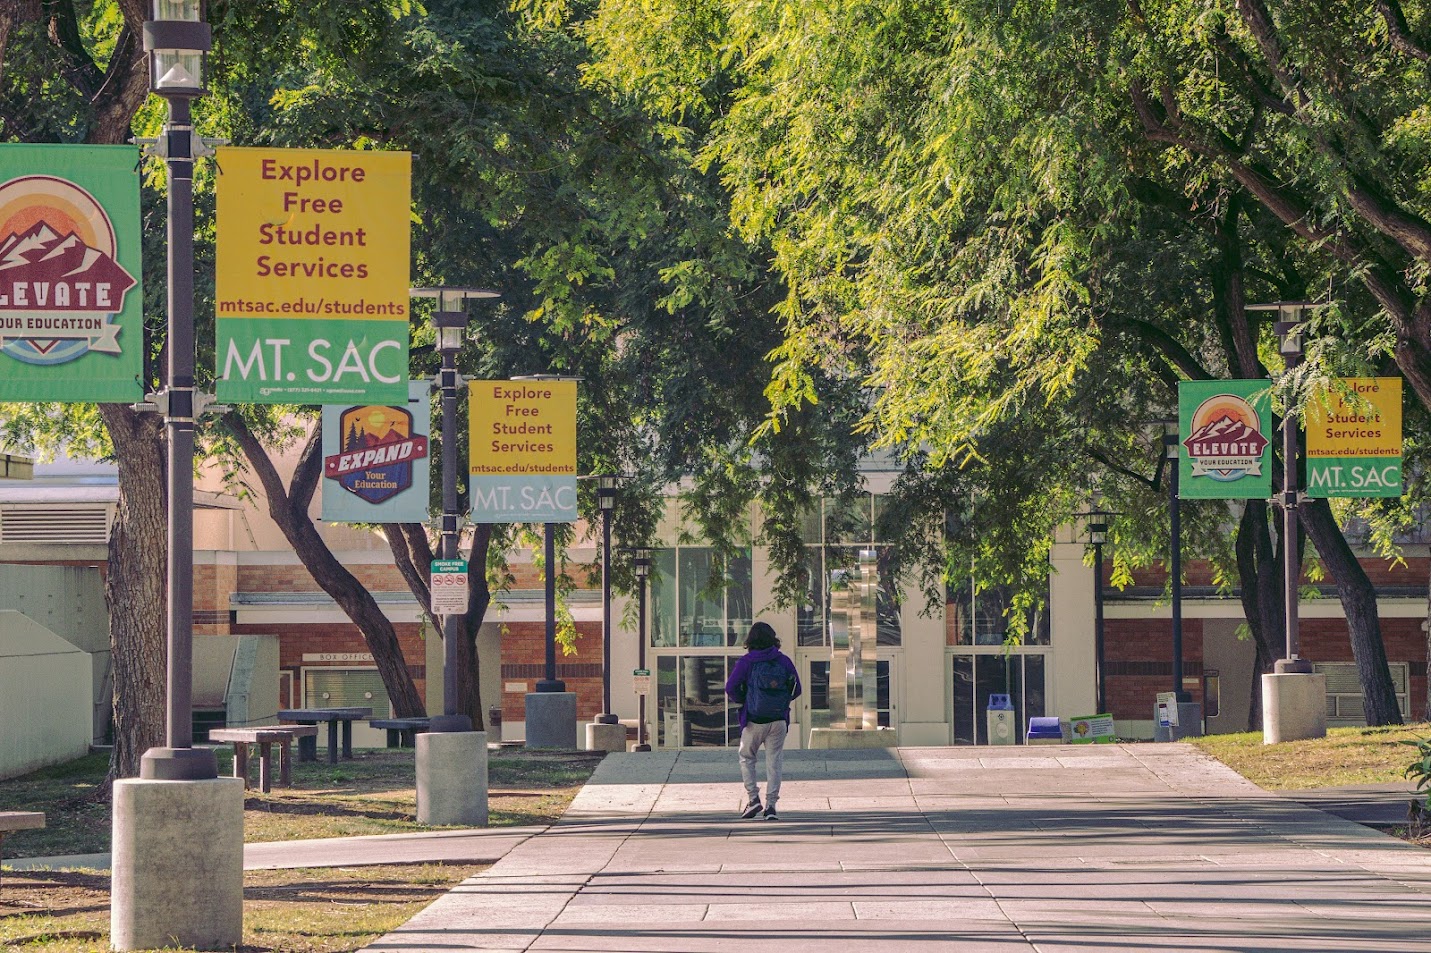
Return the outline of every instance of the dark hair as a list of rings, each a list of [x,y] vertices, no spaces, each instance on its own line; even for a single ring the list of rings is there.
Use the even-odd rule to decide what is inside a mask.
[[[771,647],[779,648],[781,643],[775,631],[767,622],[757,621],[751,627],[744,643],[745,648],[752,651],[767,649]]]

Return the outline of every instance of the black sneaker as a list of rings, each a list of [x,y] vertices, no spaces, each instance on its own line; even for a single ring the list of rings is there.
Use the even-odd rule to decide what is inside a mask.
[[[767,821],[778,821],[779,817],[776,809],[774,805],[771,805],[764,810],[764,819]]]
[[[753,819],[762,812],[762,806],[760,800],[754,800],[749,802],[739,816],[743,819]]]

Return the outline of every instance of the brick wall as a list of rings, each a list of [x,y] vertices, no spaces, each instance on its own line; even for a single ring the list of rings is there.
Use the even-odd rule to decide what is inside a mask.
[[[280,669],[293,673],[296,694],[301,688],[300,667],[368,668],[372,662],[303,662],[304,654],[331,653],[369,653],[368,645],[357,626],[350,623],[327,623],[323,624],[290,624],[277,634],[271,625],[232,625],[233,634],[280,635]],[[409,671],[413,676],[419,695],[425,697],[426,684],[425,645],[419,634],[420,626],[416,623],[393,623]]]
[[[321,592],[321,588],[303,565],[242,565],[238,567],[237,590],[244,592]],[[371,592],[408,592],[406,583],[396,566],[389,564],[352,564],[345,567]]]
[[[1151,720],[1153,716],[1157,693],[1172,691],[1172,624],[1170,619],[1141,620],[1105,619],[1104,679],[1107,707],[1116,719]],[[1197,702],[1202,700],[1201,677],[1203,670],[1202,619],[1183,619],[1183,674],[1185,679],[1198,678],[1199,684],[1185,688]]]
[[[504,721],[525,721],[525,693],[534,690],[536,682],[545,676],[545,626],[543,622],[519,622],[504,625],[501,640],[501,658],[502,705]],[[578,622],[575,655],[563,655],[558,645],[557,677],[566,683],[567,691],[576,693],[578,722],[588,721],[602,710],[602,647],[600,622]],[[508,683],[523,682],[521,691],[508,691]]]

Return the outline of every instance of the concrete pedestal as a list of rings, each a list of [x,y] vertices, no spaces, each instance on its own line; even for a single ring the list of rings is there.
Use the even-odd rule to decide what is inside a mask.
[[[202,950],[230,949],[242,941],[243,913],[243,780],[232,778],[181,781],[126,779],[113,782],[112,808],[111,946],[119,952],[177,946]]]
[[[896,747],[898,743],[898,733],[896,729],[882,727],[875,729],[811,728],[809,749],[842,750]]]
[[[486,732],[466,731],[462,732],[424,732],[416,736],[416,773],[417,817],[419,824],[482,827],[488,825],[488,759],[487,736]]]
[[[1164,727],[1158,724],[1156,705],[1154,709],[1154,742],[1174,741],[1187,737],[1199,737],[1203,736],[1202,719],[1202,706],[1196,702],[1178,702],[1178,715],[1179,725],[1171,727]]]
[[[1326,675],[1317,673],[1278,673],[1261,675],[1264,744],[1268,744],[1326,736]]]
[[[624,725],[593,722],[585,725],[585,746],[588,751],[625,752],[627,733]]]
[[[530,749],[552,749],[577,750],[576,695],[571,692],[542,693],[525,694],[525,748]]]

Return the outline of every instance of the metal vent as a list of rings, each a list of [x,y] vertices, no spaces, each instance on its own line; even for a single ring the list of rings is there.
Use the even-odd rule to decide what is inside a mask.
[[[107,544],[112,521],[112,507],[103,504],[93,505],[23,506],[0,507],[0,542],[9,543],[76,544]]]
[[[374,717],[384,718],[391,717],[391,704],[379,673],[374,669],[324,668],[308,668],[304,672],[304,706],[311,708],[372,707]]]

